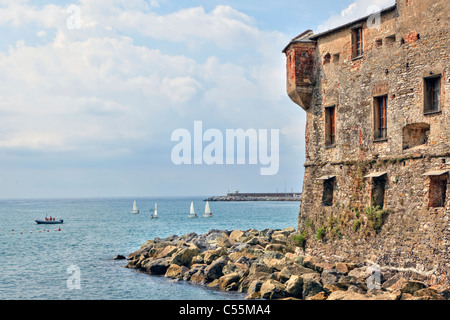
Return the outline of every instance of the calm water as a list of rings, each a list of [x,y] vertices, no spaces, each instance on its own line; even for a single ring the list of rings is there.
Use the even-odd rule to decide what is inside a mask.
[[[140,214],[134,215],[130,213],[134,199],[123,198],[36,200],[0,200],[0,299],[135,299],[162,299],[166,300],[197,299],[240,299],[245,297],[241,294],[221,292],[182,282],[173,282],[163,277],[150,276],[131,269],[123,268],[127,261],[113,261],[113,257],[118,254],[127,255],[136,250],[148,239],[159,237],[164,238],[174,234],[181,235],[191,232],[202,234],[212,229],[255,229],[296,227],[300,202],[214,202],[210,203],[214,218],[206,219],[201,216],[205,204],[202,198],[136,198]],[[74,265],[80,270],[80,289],[68,289],[68,279],[74,275],[67,269]],[[38,218],[42,218],[46,215],[64,219],[64,225],[38,225],[33,221]],[[191,199],[193,202],[199,219],[187,219]],[[157,201],[159,219],[150,219],[150,210],[152,210]]]

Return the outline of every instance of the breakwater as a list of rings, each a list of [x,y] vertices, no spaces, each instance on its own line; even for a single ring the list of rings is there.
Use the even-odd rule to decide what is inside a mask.
[[[301,193],[239,193],[228,193],[224,196],[215,196],[205,199],[205,201],[301,201]]]
[[[187,281],[191,283],[227,291],[236,291],[247,294],[247,299],[293,299],[316,300],[444,300],[450,298],[449,287],[430,286],[422,275],[407,271],[403,271],[375,266],[369,263],[339,260],[332,262],[305,253],[301,246],[301,240],[294,228],[290,227],[282,230],[267,229],[260,231],[254,229],[229,231],[214,229],[203,235],[192,233],[181,236],[174,235],[164,239],[158,238],[148,241],[137,251],[129,254],[127,267],[153,275],[163,276],[174,281]]]

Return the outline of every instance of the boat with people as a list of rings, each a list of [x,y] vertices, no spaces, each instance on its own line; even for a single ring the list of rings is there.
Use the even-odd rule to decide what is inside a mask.
[[[157,203],[155,203],[154,215],[153,213],[151,216],[152,219],[158,218],[157,207]]]
[[[65,221],[62,219],[56,220],[56,218],[51,216],[48,218],[47,216],[42,220],[37,219],[34,221],[38,224],[61,224]]]
[[[203,217],[208,218],[212,217],[213,216],[211,211],[210,208],[209,202],[207,200],[205,207],[205,212],[203,216]]]
[[[136,214],[140,213],[139,212],[139,211],[137,207],[136,202],[134,199],[133,206],[131,213]]]
[[[188,218],[198,218],[197,214],[195,214],[194,207],[194,205],[192,201],[190,207],[190,212],[188,216]]]

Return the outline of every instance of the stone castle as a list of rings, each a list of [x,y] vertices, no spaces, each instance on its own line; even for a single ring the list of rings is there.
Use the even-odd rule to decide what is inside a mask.
[[[396,4],[377,13],[319,34],[307,30],[292,40],[283,51],[286,55],[287,75],[287,92],[290,98],[306,112],[304,180],[299,218],[299,231],[306,237],[305,249],[311,253],[325,256],[331,259],[353,258],[372,262],[379,265],[418,272],[433,283],[448,283],[450,276],[450,78],[450,2],[446,0],[397,0]]]

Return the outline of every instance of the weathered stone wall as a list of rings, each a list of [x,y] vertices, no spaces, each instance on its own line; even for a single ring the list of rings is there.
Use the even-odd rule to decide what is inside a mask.
[[[311,38],[315,43],[313,87],[310,105],[303,109],[307,111],[306,133],[306,157],[302,201],[299,219],[299,230],[309,233],[307,250],[328,255],[352,256],[359,259],[369,259],[380,264],[420,270],[429,273],[431,279],[438,281],[445,279],[450,271],[450,228],[448,219],[450,215],[450,179],[448,174],[440,175],[446,182],[445,206],[436,208],[428,206],[434,195],[430,176],[424,176],[428,171],[450,170],[450,87],[449,73],[450,45],[450,2],[446,0],[398,1],[396,6],[382,13],[379,26],[371,26],[366,19]],[[369,219],[365,209],[372,207],[374,178],[364,177],[375,172],[385,172],[386,181],[383,208],[390,213],[374,222]],[[431,113],[424,112],[424,78],[440,74],[440,111]],[[374,110],[376,97],[387,95],[387,139],[376,139],[374,135]],[[332,146],[326,146],[325,108],[331,106],[336,108],[336,143]],[[363,57],[352,58],[352,27],[363,26]],[[317,179],[326,176],[336,178],[332,206],[322,205],[324,180]],[[322,240],[315,239],[318,231],[326,233]],[[286,55],[294,49],[288,46]],[[384,215],[380,209],[377,214]]]

